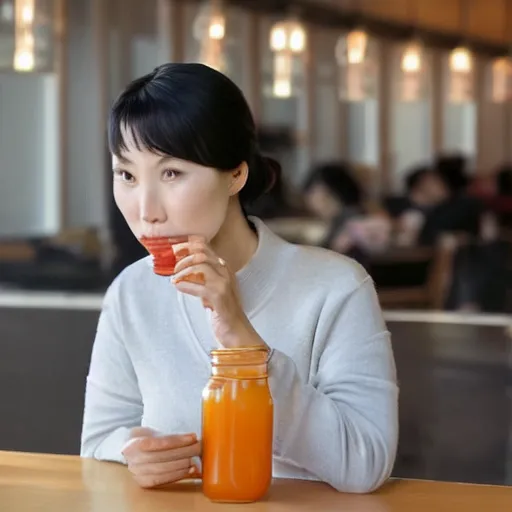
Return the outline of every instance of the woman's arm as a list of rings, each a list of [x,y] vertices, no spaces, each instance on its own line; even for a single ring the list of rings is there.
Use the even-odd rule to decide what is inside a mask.
[[[81,444],[81,456],[125,463],[121,450],[130,437],[131,428],[141,425],[143,407],[136,376],[129,356],[123,342],[119,325],[118,283],[114,282],[107,292],[100,317],[93,349],[91,363],[86,387],[85,406]]]
[[[319,363],[318,370],[311,383],[305,384],[300,377],[292,358],[274,349],[269,366],[270,384],[275,406],[275,454],[278,460],[304,469],[341,491],[352,492],[369,492],[380,486],[390,475],[394,462],[398,437],[398,390],[396,382],[395,366],[389,336],[385,326],[373,284],[368,276],[349,296],[326,308],[326,318],[320,322],[315,337],[324,347]]]

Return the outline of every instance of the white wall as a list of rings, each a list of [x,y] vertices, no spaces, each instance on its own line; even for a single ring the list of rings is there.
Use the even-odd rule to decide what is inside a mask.
[[[392,159],[391,163],[392,187],[394,192],[403,192],[404,178],[411,169],[419,165],[431,163],[433,153],[431,136],[432,130],[431,106],[432,98],[432,90],[430,83],[432,64],[430,52],[426,51],[423,56],[424,77],[420,88],[421,94],[417,101],[406,102],[402,101],[402,91],[404,87],[403,78],[401,70],[401,59],[405,45],[393,45],[392,56],[393,69],[391,74],[393,81],[391,89],[392,104],[391,105],[390,125],[391,134],[390,139]]]
[[[58,143],[56,136],[58,126],[57,103],[57,86],[55,76],[43,74],[35,75],[4,73],[0,75],[0,236],[53,234],[58,228],[59,207],[58,194]]]
[[[318,162],[341,159],[348,157],[344,152],[345,146],[344,139],[344,130],[347,128],[342,125],[342,106],[339,100],[338,89],[339,76],[337,66],[334,65],[334,50],[340,31],[334,30],[317,29],[315,33],[315,54],[316,58],[314,62],[315,72],[314,105],[314,125],[316,129],[314,138],[313,159]]]
[[[68,159],[65,171],[67,175],[67,194],[68,222],[70,226],[91,226],[104,227],[107,223],[107,199],[106,186],[107,182],[106,119],[102,119],[100,96],[100,81],[94,55],[91,10],[88,2],[76,0],[69,3],[69,42],[68,59],[69,81],[67,111],[68,121]]]
[[[355,163],[363,164],[374,167],[378,165],[379,155],[379,142],[378,138],[379,122],[378,101],[375,99],[369,99],[365,101],[350,103],[348,106],[348,154],[350,160]]]

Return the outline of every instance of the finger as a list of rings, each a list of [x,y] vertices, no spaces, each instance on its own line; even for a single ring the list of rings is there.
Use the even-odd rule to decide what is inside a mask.
[[[177,272],[171,279],[172,283],[176,285],[182,281],[186,281],[200,285],[209,287],[220,281],[227,279],[227,278],[221,275],[207,263],[202,263],[196,265],[190,266]]]
[[[229,275],[226,263],[207,247],[203,249],[191,252],[180,260],[177,263],[175,267],[175,275],[188,268],[203,264],[207,264],[217,272],[220,276],[228,277]]]
[[[184,241],[179,243],[173,244],[173,250],[178,261],[185,257],[193,253],[200,252],[206,252],[208,245],[206,241],[205,237],[191,235]]]
[[[139,465],[151,463],[167,462],[201,456],[201,444],[198,442],[192,445],[174,449],[149,452],[139,452],[131,459],[130,463],[134,465]]]
[[[135,477],[135,481],[143,488],[154,488],[159,486],[177,482],[184,479],[189,478],[194,474],[196,468],[191,468],[160,475],[147,475],[139,477]]]
[[[185,281],[199,285],[203,285],[203,287],[206,283],[205,273],[201,272],[196,273],[192,272],[188,274],[187,274],[180,278],[179,279],[178,281],[174,281],[174,284],[181,281]]]
[[[158,462],[154,462],[142,464],[129,464],[128,467],[129,471],[135,476],[141,477],[146,476],[163,475],[184,470],[189,470],[193,465],[191,458],[184,458],[186,459]]]
[[[191,267],[203,264],[207,264],[211,266],[211,267],[216,269],[215,260],[210,257],[206,253],[202,252],[195,252],[189,254],[178,262],[175,267],[175,275],[184,270]]]
[[[198,442],[195,434],[188,434],[186,435],[174,435],[154,437],[146,437],[141,439],[134,443],[140,451],[148,452],[165,451],[192,445]]]
[[[130,457],[133,453],[137,453],[139,450],[137,443],[144,438],[150,438],[158,435],[158,432],[150,428],[144,427],[135,427],[130,432],[130,438],[125,444],[122,448],[121,452],[126,458],[126,456]]]
[[[141,437],[148,437],[157,436],[158,434],[159,433],[155,430],[147,427],[137,427],[130,430],[130,437],[131,439]]]

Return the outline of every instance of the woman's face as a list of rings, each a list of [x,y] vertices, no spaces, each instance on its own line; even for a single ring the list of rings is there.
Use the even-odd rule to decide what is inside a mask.
[[[127,137],[127,148],[119,158],[113,155],[114,189],[114,197],[117,205],[132,231],[137,238],[166,236],[203,235],[209,242],[216,236],[225,221],[232,192],[233,173],[221,172],[213,168],[205,167],[191,162],[153,153],[146,149],[138,150],[134,143]]]
[[[344,206],[340,203],[323,183],[314,183],[305,195],[305,201],[308,208],[317,216],[326,221],[330,221],[340,214]]]

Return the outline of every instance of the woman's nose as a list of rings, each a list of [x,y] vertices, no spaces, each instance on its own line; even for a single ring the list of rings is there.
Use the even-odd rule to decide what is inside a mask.
[[[159,200],[152,195],[143,199],[141,206],[141,218],[143,222],[151,224],[162,223],[167,220],[165,209]]]

